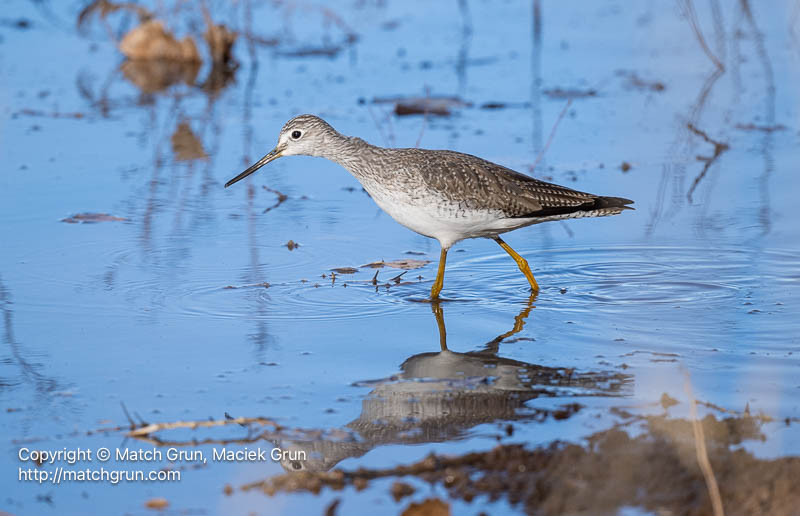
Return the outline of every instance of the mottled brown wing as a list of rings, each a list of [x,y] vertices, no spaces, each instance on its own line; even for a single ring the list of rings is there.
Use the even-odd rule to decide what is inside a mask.
[[[471,208],[501,211],[511,218],[527,218],[566,214],[578,211],[588,211],[618,207],[622,209],[633,201],[621,198],[598,196],[538,180],[472,155],[449,151],[423,151],[425,159],[417,162],[425,164],[420,171],[426,183],[440,192],[444,196],[459,202],[466,202]]]

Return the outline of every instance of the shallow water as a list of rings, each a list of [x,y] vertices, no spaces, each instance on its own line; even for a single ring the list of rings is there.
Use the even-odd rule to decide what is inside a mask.
[[[4,509],[15,514],[80,514],[102,507],[112,513],[145,513],[144,501],[163,496],[176,511],[207,513],[319,513],[337,497],[344,512],[400,512],[408,501],[394,502],[383,479],[366,490],[304,494],[222,493],[285,471],[279,462],[184,464],[180,483],[37,483],[18,480],[19,449],[152,448],[152,443],[124,437],[129,419],[162,422],[263,416],[295,430],[295,436],[275,431],[260,446],[315,451],[304,469],[387,467],[414,462],[428,455],[488,450],[500,442],[545,446],[558,439],[576,443],[619,422],[615,407],[646,415],[656,411],[663,393],[680,401],[668,415],[687,418],[687,377],[697,399],[734,411],[766,414],[761,439],[746,439],[739,445],[763,460],[800,454],[800,323],[800,228],[795,220],[800,31],[796,5],[752,6],[752,19],[738,6],[725,5],[718,19],[707,5],[695,7],[708,44],[727,68],[717,74],[678,8],[671,4],[566,6],[544,3],[536,19],[529,3],[353,3],[336,12],[360,37],[348,45],[343,30],[313,7],[294,15],[280,5],[252,6],[257,33],[278,38],[278,47],[237,45],[235,79],[220,90],[177,84],[156,93],[140,91],[120,70],[121,59],[99,22],[83,35],[75,31],[76,6],[11,1],[9,20],[27,19],[30,25],[0,24],[3,115],[0,187],[0,302],[4,322],[0,377]],[[510,257],[488,239],[462,242],[449,254],[441,314],[424,302],[436,273],[439,244],[407,230],[382,213],[353,178],[333,163],[311,158],[280,159],[239,185],[223,190],[222,184],[271,148],[284,121],[301,112],[319,113],[340,130],[378,144],[455,149],[529,173],[565,105],[555,89],[597,92],[574,99],[533,175],[585,191],[632,198],[636,209],[615,217],[540,224],[508,234],[505,240],[530,262],[542,290],[534,298]],[[473,104],[446,117],[397,117],[372,98],[427,95],[456,95]],[[209,158],[179,162],[169,140],[181,121],[188,121]],[[365,268],[331,277],[332,269],[403,258],[432,261],[394,281],[400,270]],[[451,502],[453,512],[517,513],[522,507],[485,498]],[[239,428],[162,433],[163,440],[241,437]],[[69,225],[60,220],[83,212],[111,214],[128,220]],[[291,57],[302,49],[344,44],[333,57]],[[134,465],[111,462],[108,467],[159,470],[167,461]],[[411,479],[418,489],[414,501],[444,493]],[[247,17],[238,10],[220,19],[239,28]],[[712,160],[716,147],[692,128],[729,147]],[[509,105],[498,110],[480,107],[498,101]],[[214,444],[191,447],[210,454]]]

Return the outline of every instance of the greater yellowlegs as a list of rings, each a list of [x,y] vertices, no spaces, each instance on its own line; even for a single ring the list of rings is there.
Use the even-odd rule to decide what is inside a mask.
[[[277,146],[260,160],[225,184],[226,188],[251,174],[268,163],[282,156],[303,155],[322,157],[339,164],[355,176],[377,204],[399,223],[418,233],[438,240],[441,246],[440,260],[436,279],[431,290],[431,301],[437,300],[442,289],[447,253],[451,246],[464,239],[481,237],[494,239],[515,261],[535,292],[540,289],[526,261],[498,236],[512,230],[541,222],[564,219],[616,215],[634,201],[618,197],[607,197],[581,192],[535,179],[472,155],[452,151],[409,148],[384,148],[372,145],[359,138],[342,135],[321,118],[311,115],[300,115],[288,121],[281,130]]]

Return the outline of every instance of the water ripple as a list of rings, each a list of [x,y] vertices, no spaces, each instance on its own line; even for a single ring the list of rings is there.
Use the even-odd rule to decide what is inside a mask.
[[[541,307],[564,310],[605,309],[609,310],[631,304],[650,305],[674,305],[684,307],[710,306],[735,299],[754,289],[772,286],[777,287],[791,277],[796,261],[791,252],[776,250],[713,249],[690,247],[663,247],[622,246],[601,248],[566,248],[522,253],[530,263],[542,289],[537,304]],[[465,279],[474,279],[459,292],[469,297],[500,300],[518,296],[528,290],[527,283],[506,254],[500,253],[463,261],[448,269],[450,276],[446,288],[460,288]]]
[[[56,276],[70,294],[40,299],[39,303],[48,310],[70,314],[88,310],[119,315],[157,311],[163,315],[255,319],[359,319],[414,309],[418,300],[427,298],[436,270],[436,262],[408,275],[409,281],[376,288],[369,281],[374,272],[366,268],[353,275],[340,275],[333,284],[329,278],[309,282],[291,278],[301,270],[310,271],[315,267],[309,264],[294,265],[293,269],[271,264],[258,265],[256,274],[251,266],[230,267],[211,261],[198,267],[176,266],[165,252],[163,260],[144,260],[136,252],[106,252],[103,268],[78,267],[74,273]],[[728,248],[621,246],[616,247],[564,248],[524,252],[542,288],[535,302],[539,310],[619,313],[637,305],[640,310],[658,306],[698,309],[722,309],[745,304],[752,292],[787,292],[787,300],[799,283],[795,255],[789,251]],[[528,299],[530,292],[526,281],[507,254],[498,253],[461,260],[453,259],[448,266],[443,297],[448,300],[469,302],[473,306],[495,307]],[[33,274],[26,279],[35,283],[55,281]],[[77,248],[69,248],[53,255],[76,254]]]

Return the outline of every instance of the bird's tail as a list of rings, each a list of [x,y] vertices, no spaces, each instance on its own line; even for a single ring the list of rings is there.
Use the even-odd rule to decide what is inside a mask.
[[[627,205],[635,203],[634,201],[626,198],[616,197],[606,197],[600,196],[595,199],[595,203],[592,209],[598,210],[609,209],[618,209],[622,210],[627,209],[636,209]]]

